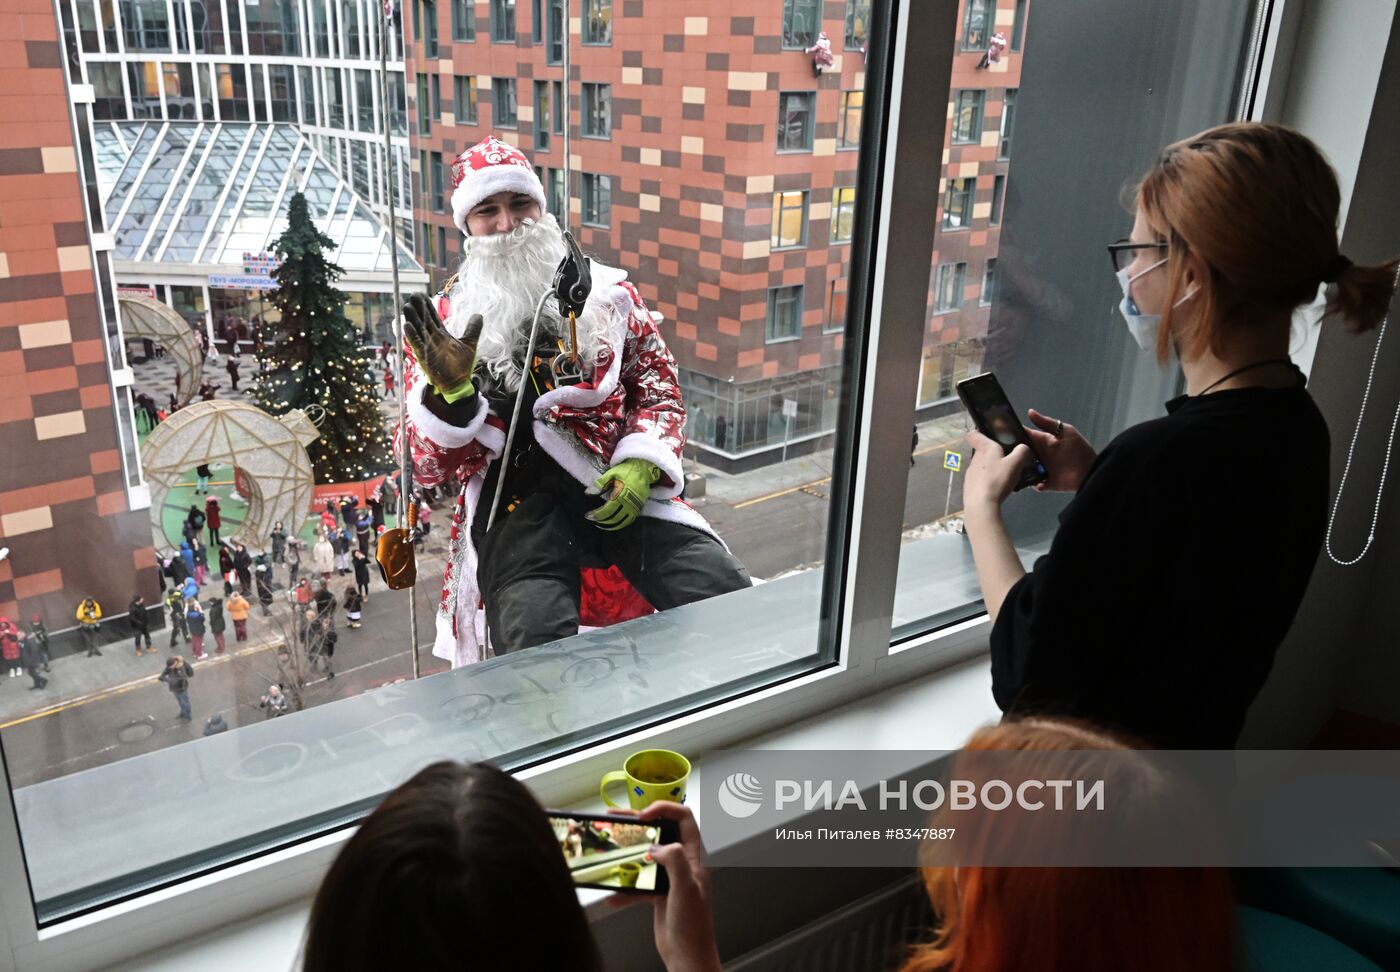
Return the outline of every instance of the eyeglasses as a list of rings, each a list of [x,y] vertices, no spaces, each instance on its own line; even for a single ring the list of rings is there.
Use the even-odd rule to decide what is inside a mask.
[[[1107,248],[1115,273],[1121,272],[1124,268],[1131,264],[1137,255],[1137,251],[1145,249],[1154,249],[1165,250],[1168,245],[1164,242],[1136,243],[1125,238],[1107,246]]]

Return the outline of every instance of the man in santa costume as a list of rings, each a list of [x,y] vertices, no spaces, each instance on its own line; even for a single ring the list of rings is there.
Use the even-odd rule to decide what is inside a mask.
[[[686,416],[672,356],[626,272],[575,255],[574,272],[591,281],[591,291],[571,327],[554,296],[541,303],[571,248],[546,206],[543,187],[525,155],[492,135],[465,152],[454,164],[452,211],[465,238],[460,271],[434,299],[416,295],[405,305],[407,434],[418,485],[457,487],[443,588],[437,614],[434,653],[460,667],[486,656],[477,610],[484,603],[492,653],[501,654],[572,636],[581,624],[607,624],[750,586],[749,575],[698,513],[678,498],[684,484],[681,460]],[[524,361],[535,312],[542,306],[533,354]],[[523,384],[523,400],[512,438],[509,425]],[[501,498],[487,530],[498,486]],[[502,460],[509,436],[511,457]]]

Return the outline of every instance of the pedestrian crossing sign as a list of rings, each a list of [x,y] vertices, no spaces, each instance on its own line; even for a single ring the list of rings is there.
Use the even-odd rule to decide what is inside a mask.
[[[943,465],[945,469],[954,472],[960,471],[962,457],[960,453],[945,449]]]

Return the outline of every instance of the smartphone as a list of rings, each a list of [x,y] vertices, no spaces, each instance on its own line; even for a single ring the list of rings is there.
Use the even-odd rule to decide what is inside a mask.
[[[649,850],[652,845],[679,842],[679,831],[676,821],[664,820],[642,823],[636,817],[618,814],[581,814],[548,809],[547,815],[575,885],[633,894],[665,894],[670,889],[666,870],[650,858]]]
[[[1046,468],[1036,453],[1027,433],[994,374],[987,372],[956,383],[958,395],[980,432],[1000,444],[1006,453],[1010,453],[1017,444],[1025,444],[1031,451],[1032,461],[1027,463],[1015,487],[1016,491],[1044,481],[1048,475]]]

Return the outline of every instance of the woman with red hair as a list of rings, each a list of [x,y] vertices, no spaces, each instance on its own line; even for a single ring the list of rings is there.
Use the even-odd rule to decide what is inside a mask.
[[[1108,247],[1123,294],[1119,309],[1135,341],[1164,364],[1173,350],[1185,379],[1186,394],[1166,404],[1167,415],[1125,430],[1099,454],[1072,425],[1032,410],[1030,437],[1050,476],[1041,488],[1073,493],[1048,553],[1026,574],[1000,513],[1029,454],[1024,445],[1005,455],[998,444],[974,431],[967,438],[976,451],[965,480],[965,524],[989,616],[994,697],[1004,712],[1071,715],[1175,749],[1232,749],[1302,599],[1322,544],[1327,521],[1329,438],[1327,427],[1288,351],[1292,313],[1326,288],[1326,315],[1360,333],[1378,327],[1388,310],[1400,261],[1357,265],[1338,251],[1339,188],[1335,174],[1315,144],[1299,133],[1275,124],[1239,123],[1215,127],[1164,148],[1138,187],[1132,236]]]
[[[1093,728],[1069,722],[1029,719],[979,730],[953,760],[952,779],[1101,780],[1111,797],[1108,813],[1032,811],[944,811],[931,827],[955,827],[954,843],[927,841],[922,850],[924,883],[938,924],[932,941],[916,947],[899,972],[1117,972],[1230,972],[1237,967],[1235,904],[1228,871],[1220,867],[1076,866],[1116,855],[1125,841],[1139,845],[1143,859],[1166,853],[1173,835],[1192,842],[1195,861],[1219,860],[1208,815],[1192,789],[1145,753]],[[1026,862],[1026,866],[989,866],[982,862]],[[1166,839],[1155,847],[1147,846],[1155,835]],[[1050,860],[1063,866],[1035,866]]]

